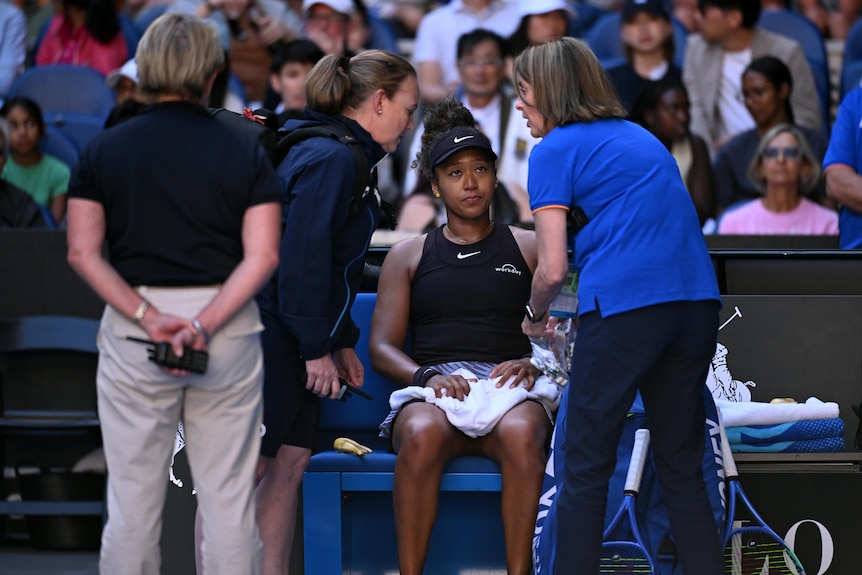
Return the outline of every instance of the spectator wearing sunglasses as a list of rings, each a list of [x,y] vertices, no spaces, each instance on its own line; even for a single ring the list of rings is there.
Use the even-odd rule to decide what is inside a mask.
[[[788,124],[781,124],[770,129],[761,140],[754,158],[749,167],[749,176],[762,192],[763,196],[724,214],[718,226],[718,234],[767,235],[838,235],[838,216],[836,212],[820,205],[804,196],[813,190],[820,177],[820,165],[804,135],[799,129]]]
[[[819,161],[823,158],[829,140],[824,132],[799,126],[791,104],[791,97],[794,87],[791,71],[785,63],[773,56],[763,56],[753,60],[741,74],[741,97],[746,109],[755,123],[754,127],[737,135],[719,149],[714,159],[715,199],[718,214],[734,204],[760,197],[761,192],[755,182],[749,178],[748,167],[763,136],[772,128],[781,124],[789,124],[799,127]],[[818,183],[812,196],[821,204],[834,207],[833,203],[827,199],[824,184]]]

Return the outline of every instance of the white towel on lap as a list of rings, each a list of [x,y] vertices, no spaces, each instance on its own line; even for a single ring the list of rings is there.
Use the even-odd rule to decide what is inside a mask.
[[[390,397],[390,408],[397,411],[406,402],[413,399],[421,399],[428,403],[432,403],[444,411],[452,425],[470,437],[478,437],[489,433],[503,416],[514,406],[528,399],[537,400],[552,412],[557,408],[561,393],[559,388],[544,375],[540,376],[529,391],[522,385],[511,389],[507,383],[497,389],[496,384],[500,378],[488,379],[480,379],[467,369],[458,369],[451,375],[460,375],[470,383],[470,392],[463,401],[447,396],[437,398],[433,389],[425,387],[410,386],[394,391]]]
[[[734,402],[722,400],[714,400],[720,412],[725,427],[759,425],[773,425],[788,422],[839,418],[839,405],[834,402],[824,402],[812,396],[804,403],[779,403],[775,404],[758,402]]]

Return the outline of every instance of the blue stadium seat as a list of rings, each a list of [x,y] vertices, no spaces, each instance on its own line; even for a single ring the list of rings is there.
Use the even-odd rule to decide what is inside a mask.
[[[45,134],[40,144],[40,148],[43,153],[56,157],[68,165],[70,169],[74,167],[78,160],[81,151],[72,139],[53,126],[48,126]]]
[[[842,63],[840,93],[841,100],[852,90],[861,86],[862,84],[862,60],[855,61]]]
[[[862,18],[853,25],[848,33],[845,43],[842,63],[840,87],[840,95],[842,99],[850,91],[860,85],[860,79],[862,79]]]
[[[149,26],[153,22],[160,16],[165,13],[170,4],[161,4],[145,10],[136,16],[133,22],[139,33],[142,37],[143,34]]]
[[[92,138],[104,129],[104,119],[99,117],[82,114],[57,112],[45,116],[46,125],[51,128],[56,129],[72,141],[76,145],[79,150],[83,150]]]
[[[326,399],[321,401],[317,444],[324,450],[314,454],[304,475],[302,495],[305,512],[303,518],[305,574],[397,572],[394,530],[391,507],[395,454],[389,452],[389,440],[377,437],[378,425],[389,412],[388,398],[395,386],[371,369],[368,351],[368,335],[377,293],[358,293],[351,315],[361,332],[355,351],[365,367],[364,390],[374,398],[370,401],[354,396],[345,403]],[[500,545],[503,538],[498,513],[502,485],[499,465],[484,457],[459,457],[445,468],[441,484],[441,504],[432,544],[475,564],[477,572],[498,572],[505,567],[505,554]],[[350,437],[374,449],[373,453],[361,457],[332,451],[332,439],[340,435]],[[448,573],[432,563],[448,559],[445,553],[429,557],[428,573]]]
[[[845,42],[843,58],[843,63],[854,62],[862,60],[862,19],[856,21],[849,31]]]
[[[369,49],[378,49],[398,53],[398,46],[396,34],[391,24],[377,14],[378,11],[372,8],[368,10],[368,23],[371,33],[365,47]]]
[[[38,103],[47,120],[50,115],[56,113],[73,113],[98,117],[104,121],[115,104],[115,96],[105,83],[105,78],[97,71],[86,66],[63,65],[53,65],[29,68],[13,82],[7,97],[22,96],[29,97]]]
[[[134,21],[125,14],[121,12],[119,15],[120,28],[125,40],[127,48],[127,59],[133,59],[136,53],[137,45],[140,40],[142,33]]]

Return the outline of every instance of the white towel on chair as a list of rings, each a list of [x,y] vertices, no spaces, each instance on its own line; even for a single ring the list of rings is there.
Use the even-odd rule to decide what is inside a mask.
[[[428,403],[432,403],[444,411],[450,423],[468,436],[475,438],[489,433],[506,412],[516,405],[528,399],[537,400],[552,412],[558,407],[561,391],[547,376],[541,375],[529,391],[521,385],[511,388],[506,384],[499,388],[495,387],[500,378],[488,379],[480,379],[473,373],[465,369],[458,369],[452,375],[461,375],[470,385],[470,392],[462,402],[454,397],[445,396],[437,398],[433,388],[410,386],[394,391],[390,397],[390,408],[397,411],[406,402],[413,399],[421,399]]]
[[[721,400],[714,400],[720,412],[725,427],[738,426],[765,425],[772,425],[797,421],[804,421],[822,419],[833,419],[839,417],[839,408],[836,402],[824,402],[812,396],[804,403],[786,403],[736,402]]]

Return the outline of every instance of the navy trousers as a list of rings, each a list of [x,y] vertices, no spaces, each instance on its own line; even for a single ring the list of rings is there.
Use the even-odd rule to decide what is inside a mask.
[[[560,575],[596,575],[598,571],[609,479],[615,469],[616,451],[629,407],[640,389],[646,413],[656,469],[684,573],[696,575],[724,575],[721,544],[702,475],[705,415],[703,405],[703,390],[710,360],[715,354],[719,305],[715,300],[695,302],[683,301],[655,305],[603,318],[598,310],[580,317],[566,410],[567,427],[564,445],[564,485],[558,499],[555,572]]]

